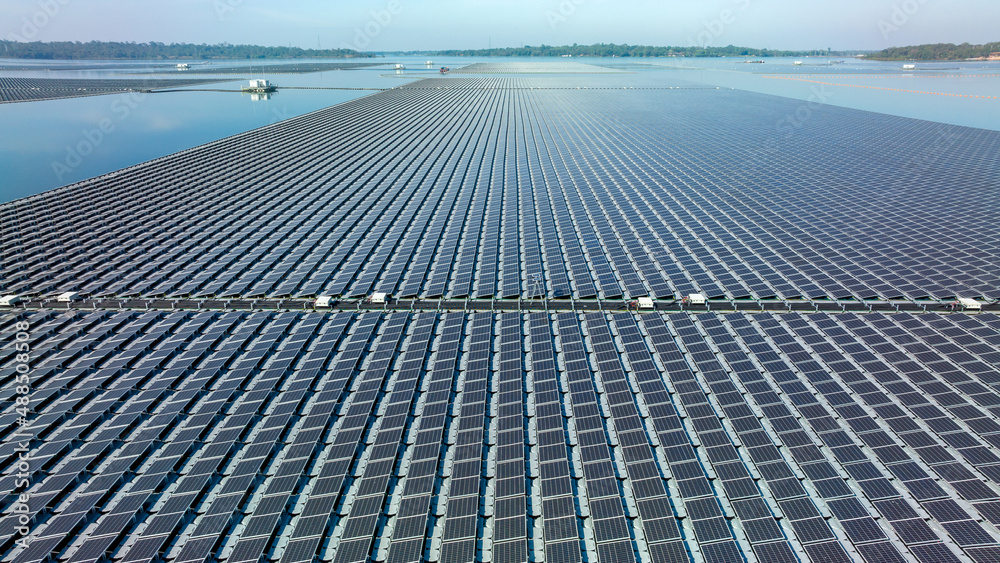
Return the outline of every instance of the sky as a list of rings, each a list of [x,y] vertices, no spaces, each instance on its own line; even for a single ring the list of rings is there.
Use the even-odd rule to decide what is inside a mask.
[[[5,0],[0,5],[0,38],[24,41],[113,41],[289,45],[306,48],[348,48],[370,51],[465,49],[546,44],[550,45],[608,43],[683,46],[740,46],[789,50],[878,50],[889,47],[929,43],[986,43],[1000,40],[996,24],[1000,10],[997,0],[552,0],[304,0],[280,3],[264,0]]]

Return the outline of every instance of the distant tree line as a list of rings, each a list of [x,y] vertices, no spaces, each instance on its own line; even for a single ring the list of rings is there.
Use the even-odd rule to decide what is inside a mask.
[[[982,58],[986,58],[993,54],[1000,52],[1000,42],[981,45],[972,45],[966,42],[960,45],[950,44],[930,44],[891,48],[869,55],[868,59],[881,60],[960,60]]]
[[[303,49],[295,47],[271,47],[251,45],[232,45],[225,43],[215,45],[153,42],[148,43],[91,41],[87,42],[23,42],[0,40],[0,57],[28,59],[85,59],[90,60],[113,59],[135,59],[146,60],[169,59],[274,59],[371,57],[371,55],[348,49]]]
[[[589,57],[667,57],[671,56],[700,57],[744,56],[753,57],[808,56],[812,55],[825,56],[843,54],[829,50],[799,51],[786,51],[766,49],[757,49],[730,45],[725,47],[682,47],[617,44],[601,44],[590,45],[552,46],[546,45],[470,50],[449,50],[421,53],[440,56],[515,57],[557,57],[567,55]]]

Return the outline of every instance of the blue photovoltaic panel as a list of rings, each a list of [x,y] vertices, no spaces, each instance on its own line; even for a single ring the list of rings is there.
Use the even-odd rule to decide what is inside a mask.
[[[148,166],[73,187],[89,205],[51,227],[38,210],[62,209],[70,195],[42,195],[46,205],[20,211],[21,227],[0,232],[5,243],[42,249],[82,223],[103,226],[85,231],[63,259],[66,269],[53,270],[43,259],[6,275],[5,290],[53,294],[70,287],[97,296],[283,297],[328,294],[360,296],[376,290],[408,296],[557,297],[679,296],[698,291],[710,297],[829,298],[995,296],[998,274],[984,265],[974,249],[987,243],[978,212],[954,223],[921,208],[908,209],[908,222],[892,221],[898,193],[907,191],[927,197],[964,197],[976,187],[944,182],[958,160],[936,156],[943,166],[926,169],[918,181],[908,175],[886,178],[879,191],[869,187],[882,173],[866,160],[851,168],[838,167],[828,139],[876,120],[902,131],[879,150],[914,155],[930,149],[920,140],[935,135],[929,124],[831,107],[814,121],[792,151],[782,143],[743,154],[741,142],[759,143],[762,130],[788,112],[786,100],[731,90],[668,89],[671,104],[658,103],[666,78],[650,72],[640,77],[593,75],[586,80],[612,86],[625,80],[645,86],[619,94],[577,91],[581,77],[534,78],[526,90],[524,78],[453,78],[402,87],[268,129],[269,157],[232,157],[227,140]],[[93,270],[96,249],[126,237],[132,223],[102,225],[109,213],[134,212],[141,225],[153,209],[162,210],[163,219],[150,225],[149,237],[118,245],[122,250]],[[315,139],[361,138],[373,119],[399,136],[399,141],[368,152],[364,143],[344,144],[323,153]],[[265,186],[240,181],[259,169],[296,171]],[[874,199],[861,214],[845,215],[829,211],[850,205],[855,191]],[[956,128],[954,134],[968,136],[961,150],[990,145],[989,134]],[[935,229],[946,233],[933,247],[910,242]],[[590,129],[607,118],[626,125],[597,136]],[[721,129],[713,120],[728,111],[740,114],[740,122]],[[219,202],[227,199],[233,221],[215,221]],[[744,183],[745,174],[767,175],[769,183]],[[358,189],[325,191],[321,186],[349,183]],[[800,151],[814,149],[822,158],[801,161]],[[752,116],[739,110],[749,105],[758,109]],[[878,239],[860,234],[876,228]],[[746,208],[733,205],[735,192]],[[425,139],[417,153],[407,151]],[[257,205],[268,198],[280,204]]]

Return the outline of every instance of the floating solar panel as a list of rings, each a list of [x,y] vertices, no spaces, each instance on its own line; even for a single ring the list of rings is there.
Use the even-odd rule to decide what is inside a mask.
[[[7,103],[46,100],[99,95],[118,94],[134,92],[146,92],[153,90],[175,88],[219,82],[219,79],[198,79],[188,78],[166,79],[150,79],[146,78],[126,79],[103,78],[97,79],[35,78],[0,77],[0,103]]]
[[[259,64],[243,66],[229,66],[225,67],[196,65],[183,70],[183,74],[227,74],[259,76],[261,74],[299,74],[337,70],[344,70],[361,69],[376,66],[384,66],[385,63],[371,62],[297,62],[293,63],[267,64]]]
[[[3,247],[45,256],[69,236],[76,237],[57,268],[40,259],[3,273],[0,288],[24,295],[47,295],[71,291],[98,297],[362,297],[375,290],[407,297],[552,298],[679,297],[697,292],[710,298],[825,299],[996,297],[1000,277],[978,249],[992,244],[985,201],[954,222],[921,207],[909,208],[906,221],[895,221],[899,194],[959,201],[983,192],[998,175],[994,162],[944,156],[932,146],[940,125],[825,106],[793,140],[761,137],[795,105],[783,99],[730,90],[698,89],[658,73],[612,73],[524,77],[461,77],[428,79],[67,188],[0,206],[0,215],[10,216],[0,231]],[[874,152],[920,161],[925,157],[941,165],[889,177],[881,161],[860,160],[850,168],[832,165],[843,160],[833,140],[870,126],[901,131]],[[986,155],[997,134],[948,126],[949,134],[966,140],[944,149]],[[970,185],[948,182],[959,162],[983,175]],[[855,214],[836,213],[853,204],[855,191],[873,199]],[[251,156],[233,155],[238,142],[265,147]],[[373,126],[398,141],[386,145],[366,136]],[[930,231],[939,233],[933,246],[914,242]],[[217,209],[226,209],[232,221],[216,221]],[[266,190],[247,178],[270,177]],[[740,115],[723,128],[720,115]],[[116,248],[111,257],[95,254],[107,246]]]
[[[308,562],[324,555],[354,562],[381,555],[393,560],[424,557],[429,542],[440,541],[440,557],[465,558],[487,531],[492,553],[512,561],[533,552],[571,561],[595,554],[618,559],[632,557],[631,544],[666,561],[682,558],[694,541],[705,555],[726,561],[744,548],[783,561],[798,550],[824,557],[926,557],[934,543],[983,558],[995,541],[991,466],[956,461],[984,435],[968,430],[939,436],[890,430],[895,395],[884,394],[873,405],[889,419],[846,407],[843,385],[889,381],[871,360],[828,371],[788,371],[819,360],[812,353],[795,362],[796,336],[812,335],[812,347],[842,346],[859,354],[877,333],[834,340],[858,319],[887,331],[908,316],[634,314],[170,313],[120,314],[115,331],[96,331],[88,341],[95,351],[117,342],[104,363],[126,354],[150,334],[160,335],[145,357],[163,352],[161,368],[116,368],[104,384],[119,400],[101,403],[102,393],[87,393],[35,450],[51,464],[30,477],[38,510],[52,512],[32,529],[39,541],[28,551],[9,546],[15,561],[36,561],[56,552],[73,561],[88,561],[121,550],[129,560],[150,560],[171,549],[171,536],[190,538],[175,556],[186,562],[225,553],[248,560],[275,549],[274,538],[289,538],[280,559]],[[791,384],[810,391],[813,401],[788,407],[771,402],[768,390]],[[88,382],[82,376],[57,388],[38,383],[54,399],[39,408],[42,417]],[[872,419],[876,427],[825,426],[831,396],[841,414]],[[110,320],[104,312],[77,312],[61,321],[98,327]],[[838,445],[817,459],[803,459],[794,452],[814,440]],[[897,440],[921,446],[889,459],[879,453]],[[777,433],[769,423],[787,418],[792,407],[803,417]],[[961,483],[979,483],[983,489],[970,505]],[[714,390],[747,389],[720,406]],[[842,458],[837,449],[864,442],[858,457]],[[158,389],[138,412],[129,409],[146,389]],[[927,459],[921,454],[931,442],[946,456]],[[44,325],[49,314],[42,311],[19,316]],[[92,406],[106,409],[103,419],[81,417]],[[730,344],[720,356],[697,352]],[[960,317],[924,316],[933,325]],[[70,349],[57,331],[48,338]],[[730,426],[729,413],[746,422]],[[852,404],[867,404],[864,392]]]
[[[845,170],[842,146],[865,141],[868,127],[895,132],[878,143],[878,155],[929,155],[935,128],[928,123],[826,107],[790,142],[767,143],[762,133],[795,102],[743,92],[706,89],[665,76],[571,64],[474,66],[459,76],[422,81],[46,194],[0,206],[0,288],[27,296],[30,307],[0,311],[0,382],[16,396],[18,323],[29,323],[33,364],[30,462],[25,484],[16,480],[19,414],[11,400],[0,411],[4,498],[0,555],[17,563],[52,561],[358,561],[745,561],[993,561],[1000,546],[1000,319],[995,314],[854,309],[795,310],[792,298],[991,296],[998,281],[980,251],[997,241],[985,211],[950,217],[896,205],[907,198],[980,199],[999,171],[982,157],[997,140],[993,133],[947,127],[967,142],[943,149],[980,175],[958,184],[951,159],[904,179],[863,158]],[[622,298],[692,295],[749,300],[755,307],[623,313]],[[69,308],[31,299],[68,291],[115,299],[119,310]],[[14,498],[29,490],[30,547],[18,546]],[[356,300],[377,291],[398,297],[370,312]],[[302,305],[318,294],[342,299],[329,311]],[[13,251],[40,257],[13,266]],[[237,150],[248,142],[259,148],[250,160]]]

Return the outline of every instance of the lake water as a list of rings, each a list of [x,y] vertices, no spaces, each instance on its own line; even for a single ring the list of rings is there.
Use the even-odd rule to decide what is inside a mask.
[[[0,125],[9,134],[0,137],[0,202],[21,198],[357,98],[375,93],[364,90],[300,89],[279,91],[266,100],[238,93],[198,91],[204,89],[237,89],[245,80],[187,87],[184,92],[113,95],[0,105]],[[765,64],[746,64],[738,59],[603,59],[581,58],[573,62],[601,64],[641,73],[658,73],[704,84],[782,96],[812,102],[809,107],[820,112],[822,103],[944,123],[1000,130],[1000,62],[919,63],[916,70],[904,72],[901,64],[848,59],[835,65],[830,58],[806,58],[798,66],[793,59],[766,59]],[[298,75],[280,74],[265,76],[282,87],[319,88],[390,88],[425,76],[436,76],[438,66],[458,67],[475,62],[501,62],[506,59],[435,58],[432,68],[424,64],[426,57],[399,57],[383,60],[408,66],[406,73],[394,73],[390,64],[368,69],[333,71]],[[68,78],[123,78],[121,69],[40,71],[0,71],[1,76]],[[108,61],[36,62],[0,58],[0,66],[62,65],[107,66]],[[254,66],[246,61],[211,61],[213,67]],[[181,73],[167,68],[168,73],[148,77],[176,77]]]

